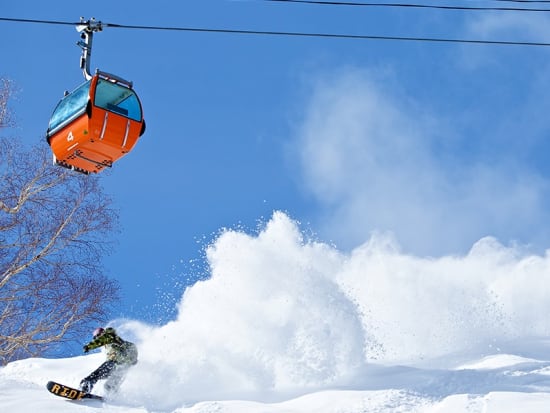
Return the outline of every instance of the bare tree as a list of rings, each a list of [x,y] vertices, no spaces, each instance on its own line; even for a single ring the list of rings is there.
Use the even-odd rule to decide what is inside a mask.
[[[118,299],[118,284],[102,274],[101,257],[108,253],[111,245],[109,238],[116,226],[117,218],[110,199],[104,193],[96,177],[76,174],[69,170],[53,166],[48,145],[43,142],[27,150],[17,139],[0,136],[0,363],[5,364],[10,361],[24,357],[42,355],[55,345],[82,337],[83,333],[106,316],[108,307]],[[0,103],[0,125],[6,124],[3,114],[9,113],[6,102]],[[9,97],[9,93],[0,93],[0,99]]]
[[[10,98],[14,93],[14,88],[13,81],[6,78],[0,77],[0,127],[14,126],[14,121],[12,113],[8,107],[8,103]]]

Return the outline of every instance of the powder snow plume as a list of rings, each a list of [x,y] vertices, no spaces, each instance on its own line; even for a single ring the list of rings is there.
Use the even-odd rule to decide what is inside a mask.
[[[180,301],[177,319],[161,327],[151,327],[132,321],[120,327],[134,335],[140,348],[140,361],[124,385],[130,398],[133,393],[157,408],[171,409],[184,402],[240,398],[276,400],[314,390],[357,386],[370,363],[418,363],[426,359],[477,349],[481,356],[498,352],[498,348],[517,338],[545,336],[550,333],[546,317],[550,309],[550,256],[528,255],[521,248],[504,246],[492,238],[485,238],[476,243],[466,255],[431,258],[403,254],[391,236],[376,235],[352,251],[345,253],[326,243],[306,239],[297,223],[281,212],[276,212],[262,230],[254,236],[237,230],[226,230],[208,247],[207,256],[211,277],[188,288]]]

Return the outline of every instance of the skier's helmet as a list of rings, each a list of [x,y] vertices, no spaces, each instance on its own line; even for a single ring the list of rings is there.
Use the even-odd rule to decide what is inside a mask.
[[[93,337],[95,338],[101,336],[104,332],[105,331],[104,328],[100,327],[96,329],[95,329],[93,333]]]

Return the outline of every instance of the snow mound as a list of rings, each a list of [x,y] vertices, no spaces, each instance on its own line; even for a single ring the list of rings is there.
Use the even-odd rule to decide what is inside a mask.
[[[178,412],[347,412],[513,412],[521,410],[539,413],[550,401],[550,364],[548,357],[550,326],[546,316],[550,311],[550,255],[531,255],[516,247],[505,247],[492,238],[482,239],[464,256],[420,257],[403,254],[392,237],[377,235],[347,254],[328,244],[305,238],[297,223],[278,211],[258,234],[251,235],[237,230],[225,230],[206,251],[211,277],[188,288],[179,303],[177,319],[158,328],[135,321],[118,321],[113,324],[123,336],[139,344],[140,362],[130,372],[116,401],[107,404],[105,411]],[[43,387],[49,379],[73,386],[102,362],[101,353],[64,360],[27,359],[0,368],[0,405],[3,411],[60,411],[92,407],[65,403],[48,394]],[[102,393],[101,383],[94,391]]]

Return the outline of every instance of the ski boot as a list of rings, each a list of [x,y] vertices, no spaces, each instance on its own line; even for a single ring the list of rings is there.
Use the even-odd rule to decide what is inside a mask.
[[[79,389],[82,391],[86,393],[90,393],[92,389],[93,385],[92,382],[86,379],[84,379],[80,382]]]

